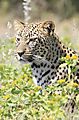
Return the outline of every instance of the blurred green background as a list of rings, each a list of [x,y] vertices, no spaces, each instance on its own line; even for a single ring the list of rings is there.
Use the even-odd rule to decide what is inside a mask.
[[[52,13],[50,14],[55,14],[57,16],[61,19],[63,19],[61,20],[69,18],[73,16],[79,12],[79,0],[31,0],[31,5],[30,5],[32,8],[31,14],[31,18],[36,20],[37,19],[41,19],[43,14],[44,16],[42,17],[46,17],[45,16],[48,12],[48,14]],[[1,14],[6,17],[6,15],[12,15],[10,16],[14,18],[16,17],[21,19],[22,17],[23,19],[23,9],[22,4],[23,0],[0,0],[0,14]],[[46,14],[44,14],[45,12]],[[41,14],[38,14],[39,13]]]

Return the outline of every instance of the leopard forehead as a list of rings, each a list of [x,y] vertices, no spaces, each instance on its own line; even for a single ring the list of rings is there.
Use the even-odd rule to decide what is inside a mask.
[[[27,24],[17,21],[15,21],[14,24],[14,28],[16,33],[22,35],[22,33],[24,37],[26,33],[26,36],[30,36],[30,37],[35,34],[36,34],[39,35],[37,34],[41,35],[39,34],[47,35],[51,35],[53,32],[55,28],[55,26],[53,22],[52,21],[48,21],[35,23]]]

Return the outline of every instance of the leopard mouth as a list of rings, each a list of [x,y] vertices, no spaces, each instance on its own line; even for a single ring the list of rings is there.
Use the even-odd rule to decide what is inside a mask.
[[[32,62],[34,59],[32,54],[26,54],[24,58],[24,56],[20,56],[17,54],[15,54],[16,57],[18,61],[27,63],[28,62]]]
[[[30,54],[32,53],[20,56],[19,56],[17,52],[15,55],[18,61],[26,63],[29,62],[33,62],[34,60],[39,62],[40,61],[44,59],[41,57],[41,56]],[[46,60],[44,60],[44,61],[45,61]]]

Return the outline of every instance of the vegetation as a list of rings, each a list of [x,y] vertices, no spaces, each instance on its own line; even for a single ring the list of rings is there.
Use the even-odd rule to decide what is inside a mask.
[[[65,108],[65,106],[68,100],[72,98],[73,97],[69,94],[74,95],[79,93],[79,90],[75,88],[79,87],[78,86],[78,84],[74,83],[73,84],[73,80],[70,80],[70,75],[72,72],[72,71],[76,69],[75,65],[77,60],[77,56],[74,56],[74,57],[70,59],[69,56],[66,56],[66,58],[62,58],[62,60],[65,60],[69,67],[69,76],[68,75],[69,80],[68,81],[62,80],[60,80],[52,86],[45,87],[47,88],[43,90],[41,89],[43,88],[34,85],[33,81],[32,83],[31,73],[31,69],[29,65],[24,65],[23,67],[19,67],[19,65],[14,58],[13,53],[15,39],[13,38],[8,40],[4,39],[1,39],[0,42],[1,46],[0,51],[1,55],[0,56],[0,96],[0,120],[70,120],[70,119],[74,120],[78,120],[79,118],[79,94],[75,100],[76,104],[74,113],[69,113],[68,109]],[[70,69],[70,67],[71,65],[73,69]]]

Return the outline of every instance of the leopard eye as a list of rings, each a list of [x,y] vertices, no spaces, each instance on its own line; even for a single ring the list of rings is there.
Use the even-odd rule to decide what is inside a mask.
[[[33,39],[28,40],[26,41],[27,45],[31,42],[33,42]]]

